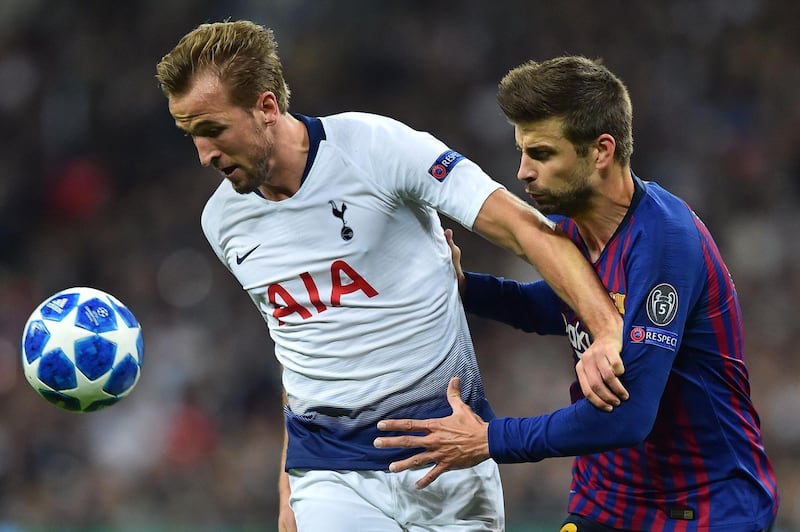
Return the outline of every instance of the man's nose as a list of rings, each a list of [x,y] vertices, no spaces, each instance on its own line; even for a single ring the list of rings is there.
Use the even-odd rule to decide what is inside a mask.
[[[205,167],[213,166],[214,160],[219,157],[220,153],[209,140],[201,137],[195,137],[195,144],[201,165]]]
[[[517,179],[521,181],[527,181],[536,179],[536,172],[533,166],[528,159],[526,162],[526,157],[523,155],[521,158],[519,168],[517,174]]]

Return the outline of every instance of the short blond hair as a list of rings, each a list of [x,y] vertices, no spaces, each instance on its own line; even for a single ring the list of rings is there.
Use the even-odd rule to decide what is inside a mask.
[[[266,91],[274,92],[280,112],[288,112],[290,90],[284,79],[282,65],[277,53],[277,45],[272,30],[249,21],[227,21],[200,25],[183,37],[173,49],[158,62],[156,77],[163,92],[167,97],[183,94],[190,90],[193,82],[200,73],[211,72],[221,80],[232,103],[245,108],[254,106],[259,95]]]

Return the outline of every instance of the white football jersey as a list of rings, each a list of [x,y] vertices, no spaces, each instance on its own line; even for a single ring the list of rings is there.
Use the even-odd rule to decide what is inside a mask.
[[[287,423],[290,439],[288,467],[358,469],[382,468],[398,455],[373,449],[374,423],[383,417],[425,417],[449,414],[445,397],[447,381],[456,374],[462,377],[462,393],[484,417],[493,415],[486,403],[448,249],[437,211],[470,229],[485,199],[501,186],[470,161],[430,135],[388,118],[364,113],[347,113],[318,119],[299,116],[308,128],[311,145],[304,179],[296,195],[281,201],[269,201],[258,193],[238,194],[225,179],[209,200],[202,214],[202,227],[214,251],[246,290],[267,322],[283,372],[283,383],[288,396]],[[314,444],[293,443],[293,439],[320,439]]]

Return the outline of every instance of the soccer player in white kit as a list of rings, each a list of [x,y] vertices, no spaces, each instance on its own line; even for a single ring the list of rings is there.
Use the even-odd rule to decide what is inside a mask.
[[[556,231],[542,215],[512,195],[468,159],[433,137],[389,118],[363,113],[347,113],[319,118],[288,113],[289,94],[271,30],[247,21],[203,24],[188,34],[159,63],[156,74],[178,127],[192,137],[202,164],[218,169],[225,177],[202,211],[202,228],[212,248],[248,293],[267,322],[284,375],[286,442],[279,488],[281,500],[280,530],[341,532],[504,530],[504,509],[497,465],[490,459],[470,469],[449,473],[432,487],[417,491],[414,485],[431,464],[400,474],[388,473],[388,463],[412,456],[415,450],[375,449],[376,421],[386,418],[437,418],[450,413],[444,393],[451,376],[461,377],[463,400],[487,421],[495,416],[485,396],[439,215],[443,214],[530,261],[562,297],[574,307],[592,333],[604,364],[591,369],[586,385],[607,400],[620,384],[621,319],[593,271],[571,242]]]

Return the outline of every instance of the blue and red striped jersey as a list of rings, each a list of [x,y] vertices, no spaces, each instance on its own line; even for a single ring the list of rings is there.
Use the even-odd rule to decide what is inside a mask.
[[[497,418],[489,424],[490,455],[500,463],[535,461],[550,457],[575,456],[568,509],[610,527],[625,530],[672,531],[720,531],[761,530],[774,520],[779,502],[774,473],[763,444],[759,418],[751,399],[748,371],[744,361],[741,312],[734,283],[707,228],[686,203],[654,183],[634,178],[636,191],[628,213],[594,265],[597,272],[624,319],[623,359],[626,370],[622,378],[631,398],[609,413],[594,408],[583,396],[576,380],[571,387],[572,405],[548,414],[526,418]],[[573,311],[543,282],[523,283],[483,274],[468,274],[463,298],[467,312],[501,321],[525,331],[568,336],[576,362],[591,341],[590,334]],[[586,254],[586,249],[574,221],[561,217],[552,218]]]

